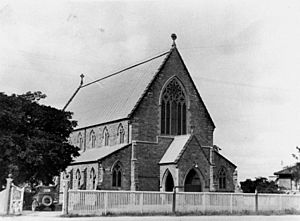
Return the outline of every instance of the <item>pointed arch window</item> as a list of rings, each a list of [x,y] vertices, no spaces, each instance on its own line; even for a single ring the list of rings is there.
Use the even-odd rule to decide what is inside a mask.
[[[112,186],[115,187],[121,187],[122,181],[122,169],[120,163],[116,163],[112,171]]]
[[[117,134],[119,137],[119,142],[120,144],[124,143],[125,137],[125,131],[122,124],[120,124],[118,128],[118,133]]]
[[[96,142],[96,136],[94,131],[93,130],[90,132],[90,136],[91,148],[95,148]]]
[[[81,184],[81,176],[80,171],[81,170],[77,169],[76,174],[77,185],[77,189],[79,189]]]
[[[81,133],[79,133],[78,136],[77,140],[78,146],[80,149],[81,150],[83,150],[83,138]]]
[[[226,189],[226,171],[223,167],[219,172],[219,189]]]
[[[103,131],[104,142],[104,146],[108,146],[109,144],[109,133],[107,127],[105,127]]]
[[[94,168],[92,168],[90,172],[90,176],[91,186],[92,189],[95,189],[96,183],[96,176]]]
[[[161,98],[161,134],[166,135],[179,135],[186,134],[186,118],[187,120],[186,113],[186,99],[184,91],[181,85],[176,78],[173,78],[163,90]]]

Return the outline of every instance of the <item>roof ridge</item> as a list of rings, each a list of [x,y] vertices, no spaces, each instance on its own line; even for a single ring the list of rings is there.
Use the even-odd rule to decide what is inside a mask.
[[[160,54],[150,58],[138,63],[125,68],[115,72],[111,74],[106,76],[93,81],[82,85],[81,88],[83,88],[95,83],[99,82],[100,81],[116,75],[128,70],[132,69],[133,68],[146,63],[163,56],[171,52],[170,51],[169,49],[167,52],[164,52]]]

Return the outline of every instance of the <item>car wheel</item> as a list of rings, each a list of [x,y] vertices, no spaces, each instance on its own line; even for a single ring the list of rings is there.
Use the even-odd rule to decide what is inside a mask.
[[[53,201],[52,197],[48,195],[44,195],[42,199],[42,204],[47,207],[51,206],[53,202]]]
[[[38,209],[39,204],[38,203],[35,199],[32,203],[31,207],[32,209],[32,211],[37,211]]]

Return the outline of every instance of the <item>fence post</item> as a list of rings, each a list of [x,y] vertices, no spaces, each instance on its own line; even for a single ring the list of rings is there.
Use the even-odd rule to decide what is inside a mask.
[[[104,214],[107,215],[108,200],[108,192],[104,192]]]
[[[283,210],[282,205],[282,195],[280,193],[280,197],[279,195],[280,199],[279,200],[280,208],[280,212]]]
[[[67,180],[66,179],[63,183],[63,204],[62,213],[63,215],[67,215],[68,213],[68,209],[69,193],[69,181]]]
[[[172,208],[172,213],[175,213],[176,211],[176,187],[174,187],[173,189],[173,193]]]
[[[13,182],[12,175],[13,174],[9,174],[7,179],[6,188],[7,193],[5,212],[8,215],[10,212],[10,206],[11,194],[12,180]]]
[[[140,199],[138,200],[140,200],[141,214],[143,214],[143,195],[144,195],[142,191],[140,194]]]
[[[202,197],[203,210],[203,214],[205,214],[206,208],[206,196],[205,192],[203,192]]]
[[[231,193],[230,197],[231,195],[230,200],[230,212],[232,215],[233,211],[233,193]]]
[[[255,212],[258,213],[258,192],[256,188],[255,193]]]

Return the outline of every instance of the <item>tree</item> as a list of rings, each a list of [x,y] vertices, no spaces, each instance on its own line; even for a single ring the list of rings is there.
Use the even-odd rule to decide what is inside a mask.
[[[296,163],[292,170],[292,177],[295,182],[296,187],[296,189],[300,180],[300,160],[299,162],[300,154],[300,149],[297,145],[296,147],[297,152],[296,154],[292,154],[292,156],[296,159]]]
[[[25,183],[29,183],[34,186],[41,180],[45,185],[52,183],[53,176],[56,176],[68,166],[74,157],[79,156],[79,148],[73,146],[68,143],[68,138],[73,129],[76,125],[76,122],[71,120],[72,113],[63,111],[52,107],[39,104],[38,101],[46,96],[40,92],[28,92],[20,96],[14,94],[10,96],[0,93],[0,177],[0,189],[5,182],[5,178],[11,173],[16,184]]]
[[[267,178],[262,177],[258,177],[260,178],[256,178],[253,182],[251,179],[247,179],[243,182],[240,182],[241,186],[241,190],[242,189],[244,193],[255,193],[255,191],[256,189],[258,193],[280,193],[280,191],[278,185],[273,181],[268,181]]]

